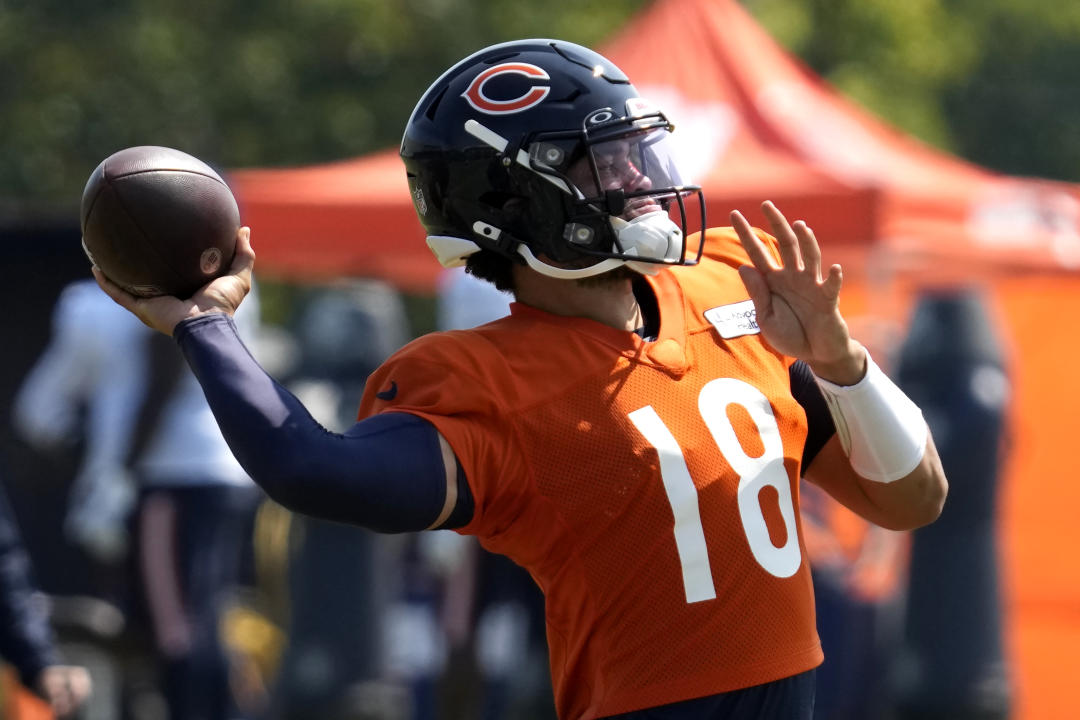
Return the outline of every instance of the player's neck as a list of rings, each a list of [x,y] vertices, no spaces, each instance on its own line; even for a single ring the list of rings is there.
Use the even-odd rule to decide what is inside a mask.
[[[515,295],[517,301],[544,311],[563,316],[588,318],[617,329],[632,332],[643,325],[641,309],[634,294],[630,276],[607,279],[591,278],[584,281],[565,280],[548,277],[532,271],[517,273]]]

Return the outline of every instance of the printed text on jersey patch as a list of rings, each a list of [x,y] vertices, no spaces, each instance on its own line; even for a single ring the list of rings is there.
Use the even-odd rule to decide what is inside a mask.
[[[705,311],[704,316],[717,330],[722,338],[730,339],[745,335],[756,334],[760,332],[756,319],[756,312],[752,300],[748,299],[741,302],[715,307]]]

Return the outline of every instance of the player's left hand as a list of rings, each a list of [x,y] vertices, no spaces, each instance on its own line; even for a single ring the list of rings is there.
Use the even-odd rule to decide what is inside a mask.
[[[92,685],[89,673],[84,667],[53,665],[43,669],[36,680],[36,690],[49,704],[57,718],[66,718],[72,716],[83,704],[91,694]]]
[[[861,345],[852,339],[838,306],[842,277],[841,266],[833,264],[823,279],[820,250],[813,232],[802,220],[791,224],[771,202],[767,201],[761,206],[778,244],[781,260],[779,265],[742,214],[737,211],[731,213],[732,224],[753,264],[740,267],[740,275],[754,303],[758,324],[765,339],[780,353],[803,360],[820,377],[840,385],[856,384],[866,372],[865,352]]]
[[[147,326],[171,336],[176,325],[182,320],[213,312],[222,312],[232,315],[250,290],[255,256],[250,243],[250,229],[245,226],[238,230],[234,258],[228,274],[211,281],[186,300],[171,296],[161,296],[142,298],[130,294],[111,281],[96,266],[91,270],[101,289],[120,305],[134,314]]]

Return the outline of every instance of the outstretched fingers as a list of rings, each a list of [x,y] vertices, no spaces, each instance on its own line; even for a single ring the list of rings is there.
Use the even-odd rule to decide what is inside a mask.
[[[820,246],[812,229],[803,220],[798,220],[792,225],[792,229],[798,241],[799,249],[806,270],[817,283],[823,286],[828,297],[833,298],[838,297],[842,281],[842,270],[839,264],[830,265],[828,272],[823,276],[822,270]]]
[[[841,266],[833,264],[826,272],[822,266],[820,246],[812,229],[802,219],[791,224],[771,201],[766,201],[760,206],[770,225],[779,250],[779,262],[744,216],[737,210],[731,212],[731,222],[752,264],[741,269],[743,280],[759,308],[759,312],[765,309],[766,288],[774,286],[773,276],[782,276],[793,282],[803,283],[809,281],[821,288],[826,297],[834,301],[838,298],[842,281]]]
[[[830,294],[838,295],[842,277],[840,265],[830,266],[827,276],[823,277],[820,246],[812,229],[802,220],[789,224],[786,218],[770,200],[762,203],[762,209],[770,223],[779,248],[784,267],[808,273],[815,282],[824,285]]]
[[[812,230],[801,220],[791,224],[771,201],[767,201],[762,204],[762,210],[770,224],[773,236],[776,240],[780,258],[779,266],[743,215],[738,210],[731,212],[731,221],[743,245],[755,267],[762,273],[787,268],[800,271],[809,268],[817,278],[820,267],[820,252]]]
[[[731,221],[743,247],[754,266],[759,272],[764,273],[778,269],[777,265],[748,221],[738,210],[733,210],[730,215]]]
[[[824,287],[829,298],[835,299],[839,297],[843,279],[842,268],[840,264],[832,264],[827,275],[824,282]]]
[[[765,201],[762,205],[762,210],[771,225],[772,233],[776,239],[782,262],[784,267],[800,270],[804,269],[803,258],[800,246],[800,239],[780,210],[770,201]]]
[[[793,232],[798,240],[799,248],[805,270],[817,281],[821,282],[821,259],[820,248],[812,229],[803,220],[798,220],[792,226]]]
[[[771,294],[763,274],[777,269],[773,260],[751,226],[742,214],[736,210],[731,213],[731,220],[742,245],[750,258],[753,265],[744,265],[739,268],[739,274],[754,304],[759,319],[767,316],[771,311]]]

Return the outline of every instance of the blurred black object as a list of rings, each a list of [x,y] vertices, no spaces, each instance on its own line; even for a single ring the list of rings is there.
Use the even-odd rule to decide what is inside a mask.
[[[1011,689],[1002,643],[1002,609],[996,532],[1000,475],[1006,447],[1006,410],[1011,390],[1003,346],[980,292],[968,287],[925,292],[917,302],[909,333],[900,350],[895,376],[902,389],[922,408],[933,433],[951,488],[942,514],[936,522],[913,533],[905,634],[907,655],[901,665],[898,693],[900,718],[947,718],[954,720],[1005,718],[1010,715]]]
[[[72,445],[44,456],[20,439],[11,425],[12,403],[18,387],[49,339],[51,311],[63,287],[73,279],[89,276],[90,265],[81,249],[77,216],[68,221],[42,219],[21,221],[0,219],[0,243],[4,248],[5,281],[0,289],[0,302],[4,308],[19,308],[0,316],[0,334],[8,340],[0,357],[0,451],[7,463],[6,489],[41,590],[50,595],[102,595],[99,568],[91,557],[59,533],[67,503],[68,488],[81,454],[81,438],[72,438]]]

